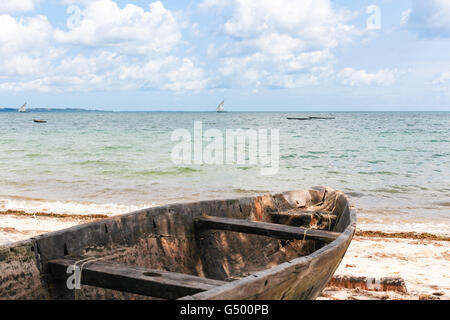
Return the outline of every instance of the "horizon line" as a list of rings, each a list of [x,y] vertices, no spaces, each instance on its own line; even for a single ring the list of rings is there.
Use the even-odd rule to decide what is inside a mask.
[[[427,110],[423,109],[412,109],[398,110],[402,108],[397,108],[394,110],[382,109],[378,110],[368,109],[370,110],[358,109],[353,109],[331,110],[327,109],[319,110],[311,110],[307,109],[301,110],[245,110],[247,109],[239,110],[228,110],[224,113],[245,112],[312,112],[450,112],[450,107],[448,110],[434,109]],[[80,108],[68,107],[46,108],[37,107],[35,108],[29,108],[28,111],[35,111],[39,112],[39,110],[54,111],[64,111],[64,110],[99,112],[198,112],[217,113],[217,110],[168,110],[158,109],[154,110],[124,109],[98,109]],[[14,110],[18,110],[18,108],[10,107],[2,107],[0,111],[9,111],[14,112]]]

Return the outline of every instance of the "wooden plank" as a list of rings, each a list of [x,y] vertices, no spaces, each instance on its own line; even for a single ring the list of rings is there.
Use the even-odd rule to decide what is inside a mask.
[[[325,242],[331,242],[337,239],[340,235],[340,233],[319,230],[311,229],[307,229],[300,227],[295,227],[277,224],[248,221],[250,220],[223,218],[209,216],[205,216],[196,219],[195,224],[198,229],[210,229],[230,231],[267,236],[285,240],[319,240]]]
[[[81,276],[81,284],[132,293],[164,299],[177,299],[186,296],[206,291],[225,284],[225,282],[183,274],[145,268],[120,264],[116,264],[107,262],[96,261],[84,264]],[[67,280],[70,275],[67,272],[68,267],[73,265],[81,259],[69,258],[64,258],[60,259],[49,261],[50,272],[55,279]],[[76,265],[81,267],[82,262]]]

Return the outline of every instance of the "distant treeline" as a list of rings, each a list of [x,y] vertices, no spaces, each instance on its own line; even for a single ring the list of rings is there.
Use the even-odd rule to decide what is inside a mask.
[[[27,112],[102,112],[104,111],[96,110],[89,110],[85,109],[69,108],[60,109],[42,108],[33,108],[31,109],[27,109]],[[0,108],[0,112],[18,112],[18,108]]]

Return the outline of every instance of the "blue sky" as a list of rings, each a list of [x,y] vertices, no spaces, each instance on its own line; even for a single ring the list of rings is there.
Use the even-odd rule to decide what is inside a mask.
[[[17,107],[27,100],[31,107],[76,107],[112,110],[211,110],[224,98],[228,110],[268,111],[337,110],[391,110],[395,111],[418,110],[450,110],[450,0],[375,0],[371,1],[317,0],[198,0],[137,1],[119,0],[2,0],[0,7],[0,107]]]

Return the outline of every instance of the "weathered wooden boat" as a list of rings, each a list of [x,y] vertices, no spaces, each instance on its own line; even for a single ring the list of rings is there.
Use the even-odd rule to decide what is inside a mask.
[[[356,227],[356,214],[343,193],[329,188],[315,188],[306,190],[248,198],[168,205],[139,211],[47,234],[14,244],[0,247],[0,299],[195,299],[199,300],[292,299],[315,299],[333,276],[351,241]],[[80,290],[70,290],[73,286],[77,289],[77,280],[81,285]]]

